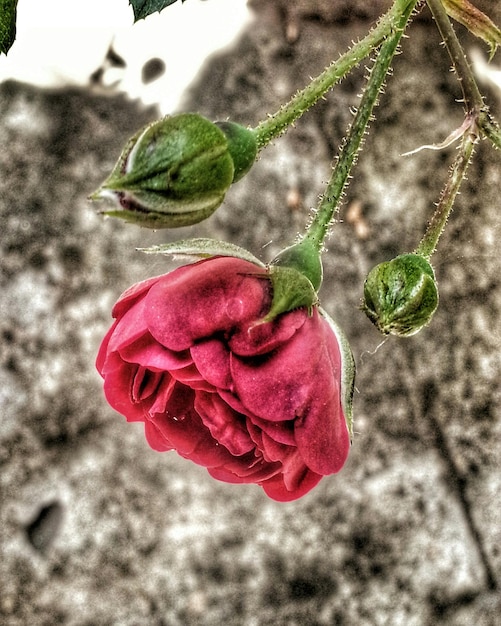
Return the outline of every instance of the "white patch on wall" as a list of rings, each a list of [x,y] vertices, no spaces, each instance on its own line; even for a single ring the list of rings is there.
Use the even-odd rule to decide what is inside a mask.
[[[114,84],[133,98],[139,98],[147,104],[157,103],[163,113],[173,112],[178,107],[183,93],[210,54],[231,44],[251,18],[245,0],[187,0],[183,3],[179,0],[162,11],[133,24],[133,12],[127,0],[23,0],[18,5],[17,38],[8,55],[0,55],[0,81],[11,78],[45,87],[60,87],[70,85],[89,85],[91,76],[98,68],[103,67],[101,81],[104,86]],[[142,79],[144,65],[152,58],[160,59],[165,65],[165,72],[156,79],[145,84]],[[110,46],[116,54],[125,61],[125,67],[102,66]]]

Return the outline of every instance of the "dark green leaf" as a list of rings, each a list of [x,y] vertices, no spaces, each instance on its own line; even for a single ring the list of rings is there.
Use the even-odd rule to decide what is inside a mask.
[[[0,54],[6,54],[14,43],[16,32],[16,16],[17,0],[0,0]]]
[[[129,0],[129,4],[132,5],[133,9],[135,22],[146,17],[155,12],[159,12],[163,10],[163,9],[177,1],[178,0]],[[186,0],[182,0],[183,3]]]

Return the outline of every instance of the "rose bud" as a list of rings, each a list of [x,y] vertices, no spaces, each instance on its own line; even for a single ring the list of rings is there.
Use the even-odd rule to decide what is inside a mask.
[[[100,211],[105,215],[122,218],[126,221],[150,228],[171,228],[192,225],[209,217],[222,202],[230,185],[240,179],[252,166],[257,154],[256,143],[252,131],[232,122],[213,123],[198,114],[183,113],[163,118],[148,125],[133,136],[126,145],[110,175],[96,192],[91,196],[92,200],[110,198],[116,203],[117,208]]]
[[[135,285],[122,295],[113,309],[115,321],[102,342],[95,365],[104,379],[104,391],[109,404],[129,421],[144,421],[146,439],[152,448],[159,451],[176,450],[179,455],[207,468],[210,475],[219,480],[231,483],[253,483],[261,486],[269,497],[279,501],[295,500],[310,491],[324,476],[338,472],[346,462],[351,440],[351,408],[354,372],[353,359],[344,336],[333,321],[317,306],[296,308],[263,322],[272,304],[273,290],[268,267],[232,256],[214,256]]]
[[[390,261],[379,264],[369,272],[364,285],[364,301],[362,308],[369,318],[383,334],[392,334],[402,336],[409,336],[414,334],[429,323],[438,305],[438,293],[433,269],[427,259],[417,254],[403,254]]]

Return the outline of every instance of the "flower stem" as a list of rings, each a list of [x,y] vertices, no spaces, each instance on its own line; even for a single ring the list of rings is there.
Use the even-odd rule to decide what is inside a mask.
[[[376,59],[370,73],[360,104],[338,156],[328,185],[321,199],[317,210],[307,230],[305,237],[313,243],[317,250],[321,250],[330,225],[334,216],[339,209],[339,204],[351,170],[361,146],[363,138],[370,120],[379,95],[382,89],[392,61],[409,18],[418,1],[405,2],[405,8],[401,8],[403,3],[394,3],[400,5],[400,14],[393,24],[390,32],[381,45]]]
[[[458,154],[450,170],[449,177],[443,190],[435,211],[429,223],[425,233],[415,252],[428,260],[434,252],[452,209],[461,184],[466,174],[467,169],[473,153],[474,147],[478,140],[478,132],[476,128],[476,124],[472,116],[472,125],[469,131],[464,134]]]
[[[477,117],[484,108],[484,102],[479,90],[473,74],[462,47],[457,37],[441,0],[426,0],[441,35],[450,57],[459,80],[463,94],[464,102],[468,113],[474,113]]]
[[[390,10],[380,18],[375,27],[362,39],[356,43],[336,61],[331,64],[302,90],[298,92],[274,114],[265,119],[253,130],[259,151],[273,139],[281,134],[338,82],[352,69],[368,56],[396,29],[398,29],[403,14],[409,14],[417,3],[417,0],[395,0]]]
[[[460,43],[457,37],[441,0],[426,0],[448,51],[461,87],[467,114],[472,114],[478,127],[497,149],[501,149],[501,131],[498,125],[492,117],[479,90],[476,80]]]

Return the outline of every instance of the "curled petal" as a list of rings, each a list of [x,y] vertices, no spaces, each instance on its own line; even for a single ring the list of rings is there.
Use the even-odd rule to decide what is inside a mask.
[[[115,318],[120,318],[141,298],[146,294],[149,290],[162,276],[157,276],[145,280],[135,284],[122,293],[112,310],[112,316]]]
[[[118,319],[115,323],[113,332],[108,341],[108,351],[111,352],[119,351],[123,348],[129,346],[148,332],[144,319],[146,306],[144,300],[139,300]]]
[[[301,498],[317,485],[323,476],[308,470],[304,474],[301,480],[297,482],[297,487],[293,490],[289,490],[286,485],[282,474],[277,474],[273,477],[261,483],[261,485],[267,495],[274,500],[282,502],[289,502]]]
[[[326,475],[339,471],[347,456],[349,449],[349,435],[341,404],[340,387],[341,359],[339,349],[327,324],[315,311],[313,315],[286,345],[266,358],[249,360],[233,357],[231,361],[236,390],[243,405],[260,418],[270,421],[282,421],[295,420],[295,435],[297,446],[306,465],[315,472]]]
[[[272,351],[288,341],[304,323],[308,316],[306,309],[298,309],[290,312],[288,315],[283,315],[276,317],[270,322],[254,322],[241,328],[234,334],[229,342],[229,345],[233,353],[242,356],[258,356]]]
[[[216,479],[231,483],[255,483],[260,484],[281,472],[281,463],[263,463],[248,469],[243,463],[241,469],[236,467],[230,468],[226,466],[209,468],[209,474]]]
[[[214,391],[214,387],[202,377],[194,364],[191,365],[182,369],[172,370],[171,375],[178,381],[190,388],[194,390]]]
[[[265,270],[246,261],[227,257],[219,257],[193,264],[190,272],[176,270],[153,286],[148,295],[148,307],[145,313],[146,322],[151,333],[161,344],[173,350],[180,351],[190,348],[199,340],[224,332],[231,333],[236,327],[249,320],[258,319],[269,304],[266,296],[267,280],[256,280],[255,274],[259,273],[264,274]]]
[[[240,456],[254,449],[254,443],[251,439],[245,425],[245,417],[238,414],[234,411],[215,393],[197,392],[195,400],[195,409],[200,416],[204,424],[209,430],[214,439],[227,448],[233,455]]]
[[[179,370],[192,364],[192,359],[189,351],[181,352],[175,352],[164,347],[154,341],[149,333],[145,333],[136,340],[120,348],[120,355],[123,360],[132,363],[136,363],[147,367],[151,369],[157,369],[160,371]]]
[[[126,417],[128,421],[140,421],[144,420],[145,414],[144,407],[140,404],[136,404],[131,397],[131,391],[134,379],[137,369],[137,365],[131,364],[124,364],[122,360],[116,354],[112,354],[108,358],[105,365],[104,374],[104,393],[107,400],[111,407]]]
[[[232,386],[232,380],[229,361],[230,361],[230,353],[223,341],[218,338],[211,338],[207,340],[199,342],[192,347],[190,351],[194,362],[198,370],[205,380],[215,387],[223,389],[231,390]]]

